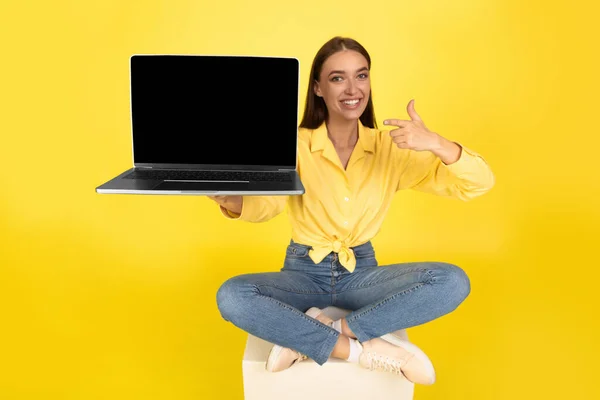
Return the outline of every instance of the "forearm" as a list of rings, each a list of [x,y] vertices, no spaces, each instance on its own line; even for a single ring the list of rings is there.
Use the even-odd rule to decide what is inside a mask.
[[[241,196],[239,203],[235,202],[240,208],[230,208],[226,205],[221,205],[221,211],[223,215],[229,219],[243,220],[250,222],[265,222],[276,216],[284,210],[286,202],[288,196]]]
[[[477,153],[467,147],[457,143],[448,141],[447,146],[440,146],[434,150],[407,153],[407,161],[399,167],[405,172],[400,177],[397,190],[410,189],[451,197],[455,197],[466,200],[476,197],[488,191],[494,186],[495,178],[487,162]]]

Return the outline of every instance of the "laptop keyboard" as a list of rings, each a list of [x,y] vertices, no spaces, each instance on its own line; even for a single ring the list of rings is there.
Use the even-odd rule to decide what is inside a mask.
[[[291,181],[290,173],[284,172],[258,172],[236,171],[203,171],[181,170],[162,170],[138,169],[123,177],[129,179],[160,180],[182,180],[205,181],[248,181],[271,182],[282,182]]]

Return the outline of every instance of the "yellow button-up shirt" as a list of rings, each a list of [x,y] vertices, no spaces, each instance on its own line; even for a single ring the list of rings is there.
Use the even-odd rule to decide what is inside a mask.
[[[398,148],[387,131],[365,127],[358,121],[358,140],[345,170],[332,143],[328,137],[325,123],[315,130],[298,128],[298,172],[305,189],[304,195],[276,196],[244,196],[241,214],[232,213],[221,206],[221,212],[226,218],[251,222],[265,222],[282,212],[287,204],[292,230],[291,238],[295,242],[312,246],[308,256],[316,263],[320,263],[331,251],[338,253],[341,265],[351,272],[355,269],[356,259],[351,248],[367,242],[377,234],[396,192],[403,189],[412,189],[466,201],[483,194],[491,189],[494,184],[494,176],[485,160],[475,152],[459,144],[462,148],[460,158],[448,166],[430,151],[416,151]]]

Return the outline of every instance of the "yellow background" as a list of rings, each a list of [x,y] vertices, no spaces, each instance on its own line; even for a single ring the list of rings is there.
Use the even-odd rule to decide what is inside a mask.
[[[51,2],[9,1],[0,6],[1,59],[0,64],[0,399],[242,399],[241,360],[246,334],[220,318],[214,296],[221,283],[235,274],[279,270],[290,235],[286,213],[262,225],[225,221],[212,201],[204,197],[109,195],[96,194],[94,188],[132,165],[127,58],[134,53],[295,55],[301,62],[301,114],[311,61],[319,47],[334,35],[347,35],[360,41],[372,55],[372,87],[378,125],[386,118],[406,118],[409,99],[430,129],[482,153],[496,174],[497,185],[489,194],[468,203],[411,192],[399,192],[380,234],[373,240],[380,264],[425,260],[449,261],[462,266],[472,279],[472,294],[456,312],[408,331],[411,339],[427,352],[438,370],[437,384],[417,387],[415,399],[598,399],[598,241],[600,220],[598,98],[598,7],[593,2],[519,1],[279,1],[60,1]],[[228,128],[251,130],[253,121],[238,121],[233,110]],[[233,102],[251,101],[252,93],[241,93]]]

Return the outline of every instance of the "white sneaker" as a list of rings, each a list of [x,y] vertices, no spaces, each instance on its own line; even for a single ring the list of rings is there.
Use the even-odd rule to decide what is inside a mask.
[[[379,338],[375,338],[362,343],[363,351],[359,358],[359,364],[363,367],[371,370],[386,371],[404,375],[410,381],[417,384],[430,385],[435,382],[435,371],[431,362],[425,353],[415,345],[405,340],[396,339],[396,344],[392,344],[386,340]]]
[[[278,345],[274,345],[269,354],[266,364],[266,370],[272,372],[279,372],[289,368],[296,363],[309,359],[306,355],[300,353],[292,349],[283,347]],[[322,313],[321,309],[313,307],[306,311],[306,315],[316,319],[325,324],[331,326],[333,320]]]
[[[296,363],[307,359],[307,356],[293,350],[289,348],[285,348],[276,344],[271,350],[268,357],[266,364],[266,370],[270,372],[279,372],[289,368]]]

